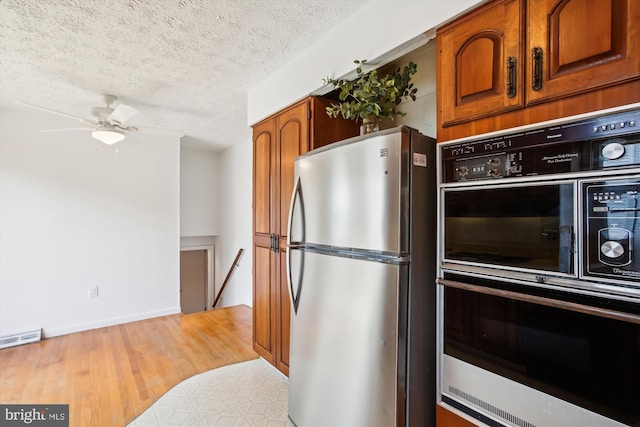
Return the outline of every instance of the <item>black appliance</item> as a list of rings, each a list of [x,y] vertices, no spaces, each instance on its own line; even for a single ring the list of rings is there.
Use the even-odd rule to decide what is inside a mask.
[[[490,425],[534,426],[553,425],[640,425],[640,280],[640,104],[622,108],[440,144],[438,324],[439,359],[439,404]]]

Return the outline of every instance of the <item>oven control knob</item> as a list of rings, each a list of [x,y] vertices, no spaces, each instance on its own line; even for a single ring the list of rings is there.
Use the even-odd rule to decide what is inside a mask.
[[[620,158],[625,152],[625,149],[623,145],[619,143],[610,143],[603,147],[602,154],[606,159],[613,160]]]
[[[460,176],[464,176],[468,174],[469,170],[467,166],[461,166],[456,169],[458,173]]]
[[[623,255],[625,251],[623,246],[619,242],[613,241],[607,241],[602,244],[600,249],[602,254],[608,258],[618,258]]]

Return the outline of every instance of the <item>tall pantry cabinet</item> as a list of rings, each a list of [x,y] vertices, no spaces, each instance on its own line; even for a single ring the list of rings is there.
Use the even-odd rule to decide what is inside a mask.
[[[286,375],[289,367],[289,332],[290,310],[288,286],[286,276],[286,240],[289,204],[294,185],[294,161],[296,157],[312,149],[357,135],[359,126],[354,122],[330,118],[324,110],[332,101],[321,97],[309,97],[253,126],[253,344],[254,350]]]

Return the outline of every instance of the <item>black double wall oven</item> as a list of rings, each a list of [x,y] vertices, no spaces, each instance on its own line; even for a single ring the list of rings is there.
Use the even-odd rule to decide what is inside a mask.
[[[573,426],[640,425],[640,110],[634,106],[440,144],[438,323],[439,404],[490,425],[535,426]]]

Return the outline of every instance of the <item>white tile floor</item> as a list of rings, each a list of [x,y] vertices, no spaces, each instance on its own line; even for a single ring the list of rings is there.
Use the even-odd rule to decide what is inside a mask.
[[[186,380],[171,389],[147,410],[132,422],[128,427],[173,426],[232,426],[293,427],[287,416],[288,402],[288,379],[261,358],[251,361],[230,365],[197,375]]]

